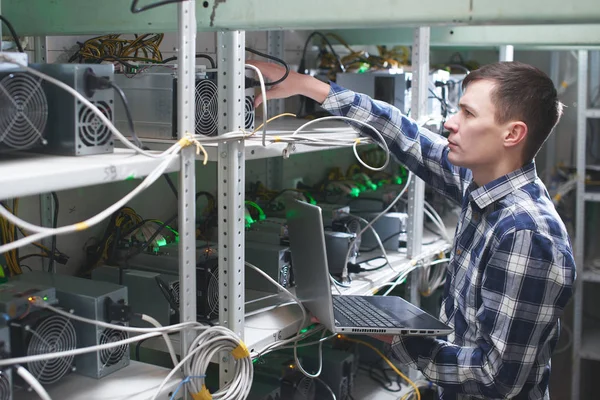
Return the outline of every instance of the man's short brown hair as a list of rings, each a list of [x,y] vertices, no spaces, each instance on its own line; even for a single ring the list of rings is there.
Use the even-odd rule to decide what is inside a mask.
[[[480,80],[488,80],[496,83],[490,98],[495,106],[495,119],[497,123],[501,124],[511,121],[523,121],[528,128],[524,152],[524,161],[529,162],[533,159],[549,135],[560,119],[563,111],[563,105],[558,99],[557,92],[551,79],[542,71],[530,65],[519,62],[500,62],[486,65],[468,74],[463,81],[463,90],[471,83]]]

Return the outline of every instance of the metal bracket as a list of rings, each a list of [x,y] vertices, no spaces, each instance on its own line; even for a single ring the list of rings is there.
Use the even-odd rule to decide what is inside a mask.
[[[244,213],[245,159],[244,144],[240,141],[219,144],[218,175],[219,237],[219,318],[221,326],[228,327],[243,339],[245,314],[244,305],[245,301],[244,290],[245,275],[244,238]],[[217,41],[218,71],[220,134],[244,128],[244,92],[245,72],[244,64],[245,32],[241,31],[217,32]],[[221,354],[219,381],[222,387],[231,381],[234,371],[234,360],[227,354]]]
[[[47,38],[46,36],[34,36],[34,59],[35,63],[48,63],[48,56],[47,58],[48,53]]]
[[[514,61],[514,46],[510,45],[501,45],[500,48],[499,57],[499,61]]]

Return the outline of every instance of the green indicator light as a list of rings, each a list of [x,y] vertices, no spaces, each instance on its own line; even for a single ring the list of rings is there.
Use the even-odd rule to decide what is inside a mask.
[[[360,194],[360,189],[356,188],[352,188],[354,189],[351,189],[350,196],[353,197],[358,197]]]
[[[44,301],[47,301],[48,299],[47,295],[46,297],[45,295],[43,298]]]

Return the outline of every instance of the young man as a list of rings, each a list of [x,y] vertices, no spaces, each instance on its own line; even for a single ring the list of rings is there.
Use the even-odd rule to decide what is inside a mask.
[[[423,129],[392,106],[342,88],[333,83],[327,84],[308,76],[291,73],[285,81],[271,89],[267,94],[270,99],[287,97],[298,94],[312,98],[333,114],[356,118],[369,123],[381,132],[394,156],[419,177],[462,207],[447,273],[440,319],[455,329],[446,340],[428,337],[397,337],[392,340],[396,356],[403,362],[420,370],[426,378],[440,387],[440,399],[492,398],[497,399],[549,399],[548,387],[551,355],[559,336],[559,318],[571,296],[575,275],[574,257],[566,230],[535,170],[534,157],[562,115],[562,107],[552,82],[544,73],[531,66],[515,62],[490,64],[470,73],[463,82],[465,92],[460,101],[460,112],[448,120],[445,126],[450,133],[448,139]],[[274,64],[252,62],[271,80],[281,77],[284,70]],[[357,125],[356,129],[363,135],[374,136],[369,130]]]

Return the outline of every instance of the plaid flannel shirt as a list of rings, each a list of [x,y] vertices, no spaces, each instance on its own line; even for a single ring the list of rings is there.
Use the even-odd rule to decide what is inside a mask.
[[[537,176],[533,161],[520,169],[480,187],[473,182],[471,171],[451,164],[448,159],[449,149],[445,138],[422,128],[390,105],[340,87],[331,82],[331,91],[322,106],[332,114],[350,117],[369,123],[381,132],[393,156],[432,187],[461,205],[462,209],[456,231],[444,288],[440,319],[455,330],[446,339],[430,337],[396,337],[393,350],[400,361],[420,370],[428,380],[438,385],[440,399],[549,399],[548,387],[551,355],[559,337],[559,318],[572,294],[575,272],[573,252],[566,230],[543,184]],[[371,130],[355,123],[354,127],[362,134],[376,138]]]

